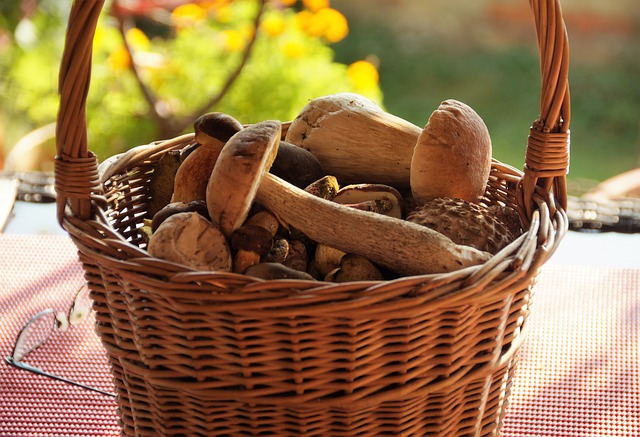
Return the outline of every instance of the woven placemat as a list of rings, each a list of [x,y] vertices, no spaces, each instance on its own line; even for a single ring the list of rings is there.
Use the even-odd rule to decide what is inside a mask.
[[[605,268],[589,266],[558,266],[545,267],[538,285],[530,318],[530,332],[521,352],[503,435],[511,437],[552,436],[583,436],[640,437],[640,384],[638,339],[640,332],[640,269]]]
[[[588,266],[549,265],[545,267],[539,281],[530,318],[529,335],[522,350],[503,431],[504,437],[561,436],[597,436],[636,437],[640,435],[640,388],[638,340],[640,332],[640,269],[625,269]],[[83,284],[82,271],[76,255],[76,248],[66,236],[36,236],[0,234],[0,304],[3,310],[0,322],[0,436],[116,436],[119,432],[116,416],[116,405],[113,398],[11,367],[3,361],[10,354],[17,334],[30,317],[46,308],[67,311],[79,287]],[[29,358],[29,362],[46,370],[107,391],[112,388],[107,363],[100,341],[92,328],[94,318],[90,318],[62,333],[57,333]]]
[[[0,437],[55,436],[114,436],[119,434],[114,398],[12,367],[5,362],[5,357],[11,354],[15,340],[20,330],[32,316],[47,308],[67,313],[78,290],[84,283],[82,269],[77,257],[76,248],[68,237],[0,234],[0,299],[2,310],[0,336]],[[63,332],[57,331],[39,348],[29,355],[25,362],[57,375],[107,391],[113,391],[106,355],[93,328],[94,319],[91,313],[87,319]]]

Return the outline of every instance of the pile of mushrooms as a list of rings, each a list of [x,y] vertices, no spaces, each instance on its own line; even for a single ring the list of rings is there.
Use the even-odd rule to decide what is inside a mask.
[[[491,141],[485,123],[469,106],[454,100],[445,101],[434,111],[424,129],[386,112],[372,102],[356,94],[342,93],[311,100],[285,131],[280,121],[269,120],[245,126],[227,114],[213,113],[205,114],[194,123],[195,144],[182,150],[173,171],[158,171],[150,186],[150,199],[164,199],[147,220],[148,250],[151,255],[201,270],[234,272],[266,279],[303,279],[341,282],[386,279],[403,276],[447,272],[486,262],[496,252],[518,236],[521,231],[516,212],[505,208],[491,211],[480,203],[487,184],[491,162]],[[153,186],[163,186],[163,192],[154,192]]]

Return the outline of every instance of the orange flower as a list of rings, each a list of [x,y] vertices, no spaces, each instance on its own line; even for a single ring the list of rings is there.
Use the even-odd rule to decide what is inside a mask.
[[[331,5],[330,4],[329,0],[303,0],[303,5],[308,9],[313,12],[317,12],[321,9],[327,8]]]
[[[297,14],[297,20],[303,31],[311,36],[324,38],[331,43],[338,42],[347,36],[349,31],[347,20],[341,12],[331,8],[323,8],[316,12],[312,12],[307,10],[303,10]]]
[[[125,47],[120,47],[109,55],[108,64],[112,70],[116,71],[120,71],[128,69],[131,65],[132,61],[130,56],[128,52]]]
[[[207,10],[198,4],[192,3],[186,3],[175,8],[171,13],[170,19],[173,25],[180,29],[192,26],[207,19]]]

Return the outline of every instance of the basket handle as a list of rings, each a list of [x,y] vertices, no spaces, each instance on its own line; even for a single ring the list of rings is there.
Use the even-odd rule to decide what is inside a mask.
[[[62,224],[66,206],[70,206],[72,215],[83,221],[92,217],[91,202],[102,193],[99,179],[97,157],[87,148],[86,101],[91,77],[92,45],[98,19],[105,0],[74,0],[68,23],[65,46],[60,68],[59,81],[60,103],[56,129],[56,140],[57,154],[55,164],[58,221]],[[547,191],[552,190],[560,206],[565,210],[567,201],[566,178],[569,161],[569,136],[570,106],[568,82],[568,40],[559,0],[529,0],[535,21],[540,57],[541,79],[540,118],[531,126],[525,157],[524,173],[518,189],[519,208],[526,222],[531,216],[536,205],[534,197],[538,186]]]

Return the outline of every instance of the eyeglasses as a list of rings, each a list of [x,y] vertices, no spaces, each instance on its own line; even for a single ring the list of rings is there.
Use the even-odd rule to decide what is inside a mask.
[[[46,309],[33,316],[20,331],[16,339],[13,350],[10,356],[6,357],[6,362],[11,366],[60,381],[105,395],[115,397],[115,394],[68,379],[43,370],[24,361],[28,355],[44,344],[56,330],[64,332],[71,326],[79,324],[90,314],[90,306],[85,285],[77,292],[68,314],[57,312],[53,309]]]

